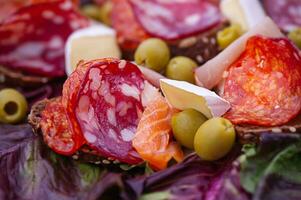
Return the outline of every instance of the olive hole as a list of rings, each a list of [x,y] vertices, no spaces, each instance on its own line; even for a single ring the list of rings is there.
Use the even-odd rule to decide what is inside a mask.
[[[16,113],[18,109],[18,105],[14,102],[11,101],[9,102],[5,105],[4,110],[8,115],[14,115]]]

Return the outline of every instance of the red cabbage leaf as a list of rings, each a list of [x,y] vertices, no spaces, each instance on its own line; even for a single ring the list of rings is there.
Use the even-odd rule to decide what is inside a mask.
[[[268,200],[290,200],[301,199],[301,136],[296,134],[278,133],[280,134],[263,134],[260,139],[260,144],[256,147],[251,147],[247,148],[246,152],[241,158],[241,171],[240,175],[242,184],[245,189],[253,194],[253,200],[259,200],[263,199]]]
[[[64,199],[68,200],[75,199],[104,199],[109,196],[111,198],[119,198],[123,185],[121,175],[116,173],[110,173],[98,166],[87,164],[79,163],[69,158],[57,155],[44,145],[41,139],[33,134],[30,126],[26,124],[17,126],[7,125],[0,125],[0,199]]]

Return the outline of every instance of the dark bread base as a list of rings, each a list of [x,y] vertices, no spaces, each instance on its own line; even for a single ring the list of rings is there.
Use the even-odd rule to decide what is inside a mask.
[[[216,39],[218,31],[223,29],[227,24],[228,23],[223,23],[207,32],[194,36],[189,37],[182,39],[166,42],[169,46],[171,53],[171,57],[178,56],[185,56],[189,57],[195,61],[200,65],[204,64],[204,63],[217,55],[221,50],[218,45],[217,43],[217,39]],[[123,58],[127,60],[134,60],[134,56],[135,50],[129,50],[123,49],[122,52]]]
[[[259,139],[260,134],[263,133],[301,133],[301,116],[300,114],[292,120],[285,124],[280,126],[268,127],[259,126],[247,125],[243,125],[235,126],[236,132],[238,135],[242,143],[248,143],[253,142],[257,143]]]
[[[281,132],[288,133],[294,133],[301,132],[301,114],[286,124],[281,126],[269,127],[258,126],[244,125],[235,126],[235,128],[238,138],[241,143],[259,143],[259,138],[261,133],[277,133]],[[119,169],[119,164],[123,164],[118,161],[111,158],[104,158],[96,151],[92,149],[86,145],[85,145],[72,156],[73,159],[78,160],[89,163],[98,164],[108,167]],[[42,135],[40,123],[41,119],[41,113],[45,108],[48,102],[55,100],[53,99],[45,99],[34,104],[28,117],[28,121],[31,125],[35,134]]]
[[[16,71],[5,67],[0,65],[0,84],[3,84],[11,86],[33,87],[40,86],[40,84],[44,84],[50,81],[52,79],[45,77],[41,77],[37,76],[27,75],[19,71]]]

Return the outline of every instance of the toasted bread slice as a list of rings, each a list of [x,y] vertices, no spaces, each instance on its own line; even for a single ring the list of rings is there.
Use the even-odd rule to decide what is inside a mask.
[[[223,28],[228,24],[224,23],[204,33],[198,35],[185,38],[173,41],[168,41],[167,43],[171,51],[171,55],[172,57],[177,56],[185,56],[189,57],[194,60],[200,65],[204,63],[212,58],[218,54],[221,50],[218,45],[217,40],[217,35],[218,31],[223,29]],[[122,49],[122,54],[124,59],[130,60],[134,60],[134,55],[135,51],[131,50]]]
[[[0,65],[0,84],[10,85],[11,86],[15,86],[30,87],[39,86],[40,84],[44,84],[50,81],[51,79],[47,77],[42,77],[30,75],[27,75],[23,73],[20,71],[13,70]]]
[[[238,135],[241,141],[241,142],[245,143],[250,142],[258,142],[258,139],[261,133],[278,133],[282,132],[287,133],[294,133],[301,132],[301,115],[298,115],[297,117],[285,124],[280,126],[266,127],[262,126],[242,125],[236,126],[235,128]]]
[[[239,125],[235,126],[236,132],[241,143],[251,143],[255,142],[255,143],[259,142],[259,137],[261,133],[277,133],[281,132],[290,133],[294,133],[301,132],[301,114],[289,122],[285,124],[280,126],[268,127],[259,126],[245,125]],[[110,165],[114,164],[115,165],[120,162],[109,158],[107,159],[104,158],[98,153],[94,150],[90,148],[85,144],[81,149],[72,156],[74,158],[86,162],[90,162],[96,164]],[[34,132],[38,134],[42,134],[41,131],[40,120],[41,122],[41,113],[45,108],[48,102],[55,100],[53,99],[45,99],[34,104],[28,117],[28,122],[32,125]]]

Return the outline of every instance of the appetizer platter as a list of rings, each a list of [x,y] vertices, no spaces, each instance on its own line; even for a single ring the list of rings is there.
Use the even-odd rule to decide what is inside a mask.
[[[0,0],[0,199],[67,199],[176,200],[299,200],[301,196],[301,0],[21,0]]]

